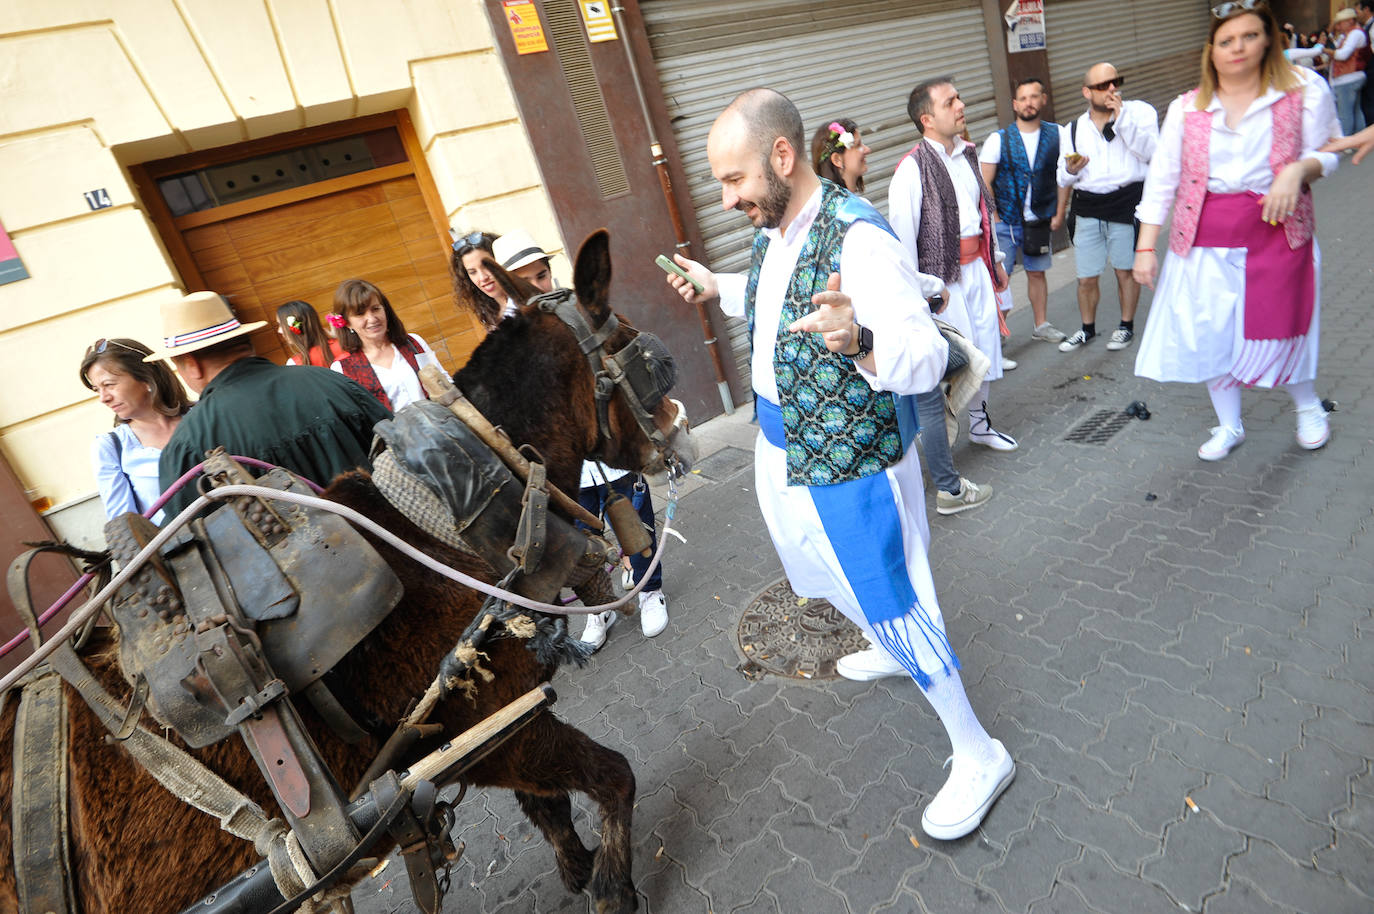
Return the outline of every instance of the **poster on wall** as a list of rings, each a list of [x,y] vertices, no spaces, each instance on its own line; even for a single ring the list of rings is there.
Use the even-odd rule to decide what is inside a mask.
[[[1046,49],[1046,41],[1043,0],[1012,0],[1004,15],[1008,30],[1007,36],[1009,53],[1014,53]]]
[[[28,274],[10,238],[0,224],[0,285],[29,278]]]
[[[580,0],[579,4],[587,31],[589,41],[594,43],[617,40],[617,35],[610,7],[610,0]]]
[[[502,0],[503,12],[511,31],[517,54],[522,55],[540,52],[545,52],[549,50],[544,30],[536,8],[532,0]]]

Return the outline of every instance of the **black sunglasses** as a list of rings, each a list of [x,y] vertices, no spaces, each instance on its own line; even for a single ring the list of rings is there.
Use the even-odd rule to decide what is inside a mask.
[[[111,346],[115,346],[126,351],[132,352],[139,355],[146,355],[142,351],[118,342],[116,340],[101,338],[87,348],[86,356],[97,355],[103,354]]]
[[[1225,2],[1211,8],[1211,14],[1218,19],[1225,19],[1237,13],[1252,11],[1257,8],[1267,6],[1267,0],[1234,0],[1234,2]]]
[[[1125,82],[1124,77],[1119,76],[1094,84],[1087,85],[1088,89],[1096,91],[1106,91],[1112,88],[1118,88],[1124,86]]]
[[[452,248],[456,251],[463,247],[474,248],[485,248],[484,239],[484,234],[480,231],[474,231],[453,241]]]

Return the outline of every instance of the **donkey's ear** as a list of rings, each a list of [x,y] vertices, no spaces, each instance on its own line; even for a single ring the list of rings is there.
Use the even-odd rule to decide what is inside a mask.
[[[604,229],[599,229],[588,237],[579,249],[574,270],[574,289],[579,301],[591,316],[593,327],[599,327],[611,312],[608,305],[611,268],[609,246],[609,233]]]

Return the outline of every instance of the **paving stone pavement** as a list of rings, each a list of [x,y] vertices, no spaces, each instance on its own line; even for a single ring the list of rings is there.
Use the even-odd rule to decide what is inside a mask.
[[[620,622],[587,668],[559,674],[557,714],[629,757],[638,781],[633,863],[644,912],[1054,912],[1368,912],[1374,909],[1374,627],[1370,597],[1373,398],[1369,183],[1374,165],[1346,166],[1316,187],[1319,236],[1325,254],[1321,394],[1340,401],[1329,446],[1313,454],[1297,448],[1290,400],[1281,392],[1249,392],[1243,398],[1247,440],[1228,460],[1208,465],[1194,456],[1214,419],[1202,386],[1160,385],[1133,377],[1134,348],[1114,354],[1099,344],[1069,355],[1029,339],[1030,314],[1014,313],[1007,350],[1022,366],[994,387],[993,415],[1023,446],[1010,456],[957,446],[961,473],[998,491],[984,508],[945,519],[930,512],[934,577],[973,706],[1018,761],[1018,777],[976,833],[955,843],[929,840],[918,827],[921,810],[941,784],[948,741],[911,681],[746,681],[734,629],[743,606],[782,572],[754,503],[749,456],[753,432],[744,413],[704,425],[700,436],[719,450],[684,490],[677,518],[687,543],[670,545],[665,576],[672,620],[662,636],[645,640],[633,619]],[[453,912],[585,912],[590,902],[563,890],[550,851],[507,795],[474,793],[457,810],[466,849],[443,910]],[[1133,399],[1147,400],[1154,418],[1132,422],[1101,447],[1064,443],[1067,431],[1098,408],[1123,408]],[[411,911],[402,867],[394,864],[354,893],[361,912]],[[1077,326],[1071,273],[1055,265],[1050,316],[1066,331]],[[576,827],[593,846],[597,816],[577,797]],[[1117,299],[1105,280],[1100,326],[1114,327]]]

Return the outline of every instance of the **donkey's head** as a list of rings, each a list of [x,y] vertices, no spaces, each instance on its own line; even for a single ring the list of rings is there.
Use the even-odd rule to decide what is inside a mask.
[[[502,425],[517,444],[530,444],[542,453],[555,484],[575,488],[581,459],[597,459],[613,467],[657,475],[686,472],[696,457],[683,404],[666,396],[676,379],[676,366],[664,343],[651,333],[641,333],[612,312],[608,299],[611,274],[608,232],[599,229],[582,244],[575,263],[573,291],[559,290],[541,296],[529,283],[498,270],[498,280],[511,298],[528,302],[493,331],[454,380],[492,422]]]

